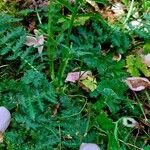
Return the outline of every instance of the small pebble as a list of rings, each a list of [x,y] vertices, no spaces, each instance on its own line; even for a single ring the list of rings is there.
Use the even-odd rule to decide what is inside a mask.
[[[91,143],[82,143],[80,147],[80,150],[101,150],[97,144]]]
[[[0,132],[4,133],[5,131],[8,127],[10,123],[11,118],[11,114],[10,113],[5,107],[1,106],[0,109]]]

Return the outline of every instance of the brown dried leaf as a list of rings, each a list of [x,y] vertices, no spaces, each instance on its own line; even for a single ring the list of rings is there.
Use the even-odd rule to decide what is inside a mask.
[[[96,12],[101,12],[99,8],[97,3],[92,0],[86,0],[86,2],[92,6],[92,8],[93,6]]]
[[[130,77],[126,79],[125,82],[127,84],[131,90],[136,91],[140,91],[146,89],[144,88],[149,88],[150,86],[150,82],[147,78],[137,77]]]
[[[0,143],[4,143],[3,142],[4,137],[2,132],[0,132]]]
[[[121,60],[122,56],[122,55],[118,53],[119,54],[117,54],[113,56],[113,60],[118,62],[119,61]]]
[[[32,20],[28,27],[28,31],[30,32],[34,30],[36,25],[36,24],[35,20]]]
[[[56,104],[54,107],[53,113],[51,117],[55,117],[57,113],[60,106],[60,104]]]

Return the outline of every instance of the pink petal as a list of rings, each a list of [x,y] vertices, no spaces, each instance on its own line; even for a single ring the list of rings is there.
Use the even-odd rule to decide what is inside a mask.
[[[97,144],[91,143],[82,143],[80,147],[80,150],[100,150],[99,146]]]
[[[65,82],[73,82],[73,83],[77,81],[79,79],[80,75],[80,73],[78,72],[70,72],[72,73],[68,73],[67,78],[66,77]]]
[[[38,45],[43,45],[44,43],[44,36],[43,35],[39,35],[41,36],[37,37]]]
[[[146,54],[148,55],[144,55],[143,58],[144,63],[149,67],[150,67],[150,54]]]
[[[150,87],[150,82],[147,78],[137,77],[130,77],[126,79],[125,82],[129,87],[131,90],[136,91],[140,91],[145,89],[146,88]]]
[[[5,107],[1,106],[0,109],[0,130],[3,134],[8,127],[10,123],[11,118],[11,114],[10,113]]]
[[[38,53],[41,54],[43,50],[43,46],[39,46],[38,49]]]
[[[24,44],[28,46],[35,46],[39,43],[37,43],[37,39],[35,37],[31,36],[27,36],[26,38],[26,42]]]
[[[82,71],[80,72],[72,72],[68,73],[67,78],[66,77],[65,82],[70,82],[74,83],[79,80],[79,78],[82,80],[86,78],[87,78],[88,75],[92,73],[89,71]]]

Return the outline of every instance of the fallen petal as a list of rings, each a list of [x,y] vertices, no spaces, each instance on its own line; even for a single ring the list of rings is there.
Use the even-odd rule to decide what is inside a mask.
[[[36,38],[32,36],[27,36],[26,38],[26,42],[24,44],[28,46],[36,46],[38,43]]]
[[[11,118],[11,114],[10,113],[5,107],[1,106],[0,109],[0,132],[4,133],[5,131],[8,127],[10,123]]]
[[[78,81],[79,77],[80,77],[80,73],[78,72],[70,72],[72,73],[68,73],[67,78],[66,77],[65,82],[71,82],[76,83],[74,82]]]
[[[138,28],[144,25],[140,22],[143,20],[139,19],[136,19],[138,20],[134,20],[130,22],[131,26],[135,28]]]
[[[43,45],[44,43],[44,37],[45,36],[41,35],[37,37],[38,45]]]
[[[92,72],[90,71],[81,71],[80,76],[80,80],[83,80],[89,77],[90,76],[92,76]]]
[[[138,123],[135,119],[128,117],[124,117],[123,120],[123,124],[124,126],[132,128],[136,126]]]
[[[112,10],[115,14],[115,16],[122,16],[120,15],[124,14],[123,5],[122,4],[118,2],[119,3],[115,3],[112,7],[111,10],[112,8]]]
[[[142,58],[143,58],[143,62],[149,67],[150,67],[150,54],[146,54],[148,55],[143,55]]]
[[[38,49],[38,53],[41,54],[43,50],[44,47],[43,46],[39,46]]]
[[[70,82],[74,83],[80,79],[81,80],[86,79],[88,75],[91,75],[92,74],[91,71],[82,71],[80,72],[72,72],[68,73],[67,78],[66,77],[65,82]]]
[[[117,54],[113,56],[113,60],[118,62],[119,61],[121,60],[122,56],[122,55],[118,53],[119,54]]]
[[[143,90],[148,87],[150,87],[150,82],[147,78],[137,77],[130,77],[126,79],[125,82],[129,87],[131,90],[135,91],[139,91]]]
[[[99,146],[97,144],[91,143],[82,143],[80,147],[80,150],[100,150]]]
[[[41,54],[43,50],[44,46],[43,47],[44,41],[44,36],[43,35],[39,35],[41,36],[37,37],[37,43],[38,41],[37,47],[38,45],[38,50],[39,54]]]
[[[37,29],[34,29],[34,33],[37,37],[40,33]]]
[[[137,12],[136,11],[133,15],[134,18],[137,19],[139,18],[139,13]]]
[[[74,4],[76,0],[70,0],[70,4]]]

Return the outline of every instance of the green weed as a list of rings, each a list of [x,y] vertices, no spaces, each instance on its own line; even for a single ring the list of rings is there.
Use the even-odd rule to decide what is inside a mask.
[[[89,4],[82,0],[77,0],[73,3],[67,0],[55,0],[49,2],[48,7],[44,10],[37,8],[33,12],[22,11],[22,19],[13,17],[4,13],[0,14],[0,87],[0,99],[1,105],[7,107],[10,111],[12,115],[11,123],[4,135],[4,142],[0,144],[0,149],[4,149],[15,150],[19,149],[24,150],[28,149],[35,150],[64,150],[70,149],[74,150],[78,149],[82,143],[96,143],[100,146],[102,150],[149,150],[149,107],[150,101],[149,90],[137,93],[130,91],[124,81],[129,76],[144,76],[149,78],[149,68],[143,63],[141,57],[135,54],[128,55],[128,52],[136,45],[133,43],[137,41],[142,43],[146,42],[144,50],[148,53],[149,33],[150,28],[149,23],[150,19],[148,14],[143,14],[141,23],[144,24],[138,28],[133,27],[129,22],[131,18],[131,12],[134,5],[133,1],[126,18],[121,21],[130,26],[130,30],[124,27],[126,26],[117,24],[113,25],[107,21],[99,14],[95,12],[89,12]],[[45,42],[43,52],[39,54],[36,47],[32,46],[27,47],[25,44],[27,36],[33,34],[27,31],[25,24],[24,16],[29,17],[32,13],[37,23],[36,27],[40,34],[44,35]],[[86,71],[90,70],[93,75],[93,79],[96,79],[96,89],[92,92],[86,89],[79,81],[75,83],[66,83],[65,80],[67,73],[77,71],[81,72],[82,70]],[[95,0],[99,7],[106,7],[109,3],[103,0]],[[114,59],[117,53],[121,55],[121,60]],[[130,2],[124,0],[125,7]],[[146,8],[145,3],[143,3],[144,10]],[[134,120],[137,124],[133,124]]]

